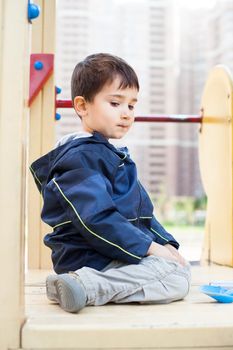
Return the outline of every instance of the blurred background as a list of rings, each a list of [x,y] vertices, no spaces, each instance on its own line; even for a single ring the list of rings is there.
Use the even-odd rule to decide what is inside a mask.
[[[89,54],[100,52],[112,53],[125,59],[136,70],[140,83],[140,93],[135,115],[168,114],[200,114],[201,96],[209,71],[217,64],[225,64],[233,71],[233,0],[92,0],[57,0],[56,85],[63,89],[59,99],[70,99],[70,85],[71,75],[75,65]],[[138,167],[139,178],[149,193],[155,205],[155,214],[165,226],[183,245],[183,254],[190,260],[200,260],[201,244],[203,239],[206,208],[206,197],[201,181],[198,160],[198,139],[199,125],[167,123],[135,123],[128,135],[122,140],[109,140],[116,145],[127,145],[131,155]],[[80,121],[72,109],[60,110],[62,117],[57,123],[56,134],[57,140],[64,135],[81,129]]]

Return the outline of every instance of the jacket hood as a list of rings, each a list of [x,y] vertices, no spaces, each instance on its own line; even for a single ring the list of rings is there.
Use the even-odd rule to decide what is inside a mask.
[[[77,133],[71,134],[63,138],[57,143],[57,147],[35,161],[31,164],[30,169],[35,180],[38,190],[41,192],[43,188],[51,178],[51,173],[54,168],[59,162],[67,152],[68,152],[72,149],[84,144],[103,144],[116,153],[120,156],[124,155],[128,151],[127,147],[121,147],[117,148],[112,145],[103,135],[98,132],[94,132],[91,136],[87,135],[85,138],[83,134],[80,138]]]
[[[80,131],[78,132],[72,133],[64,136],[56,143],[55,148],[63,145],[69,142],[79,138],[90,137],[94,136],[90,133],[85,131]]]

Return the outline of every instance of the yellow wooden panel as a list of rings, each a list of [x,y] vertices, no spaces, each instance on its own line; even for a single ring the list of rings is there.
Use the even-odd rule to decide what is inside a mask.
[[[25,223],[25,189],[26,185],[25,170],[27,139],[26,130],[27,130],[28,112],[25,102],[27,97],[29,57],[28,47],[29,29],[27,18],[27,0],[20,1],[6,0],[0,0],[0,46],[1,50],[0,61],[0,172],[0,211],[1,233],[0,258],[1,272],[0,303],[0,350],[15,349],[20,348],[20,331],[24,318],[24,296],[23,292],[24,272],[24,245]]]
[[[42,155],[46,153],[54,147],[55,137],[54,104],[55,92],[54,73],[46,83],[39,95],[33,103],[31,109],[30,142],[30,162],[38,158]],[[31,177],[29,185],[29,233],[28,244],[29,268],[51,268],[50,250],[44,246],[43,241],[44,235],[52,230],[40,220],[40,215],[43,203],[38,191],[35,186]],[[32,39],[32,53],[54,53],[55,41],[55,0],[41,0],[36,2],[41,8],[41,14],[40,19],[33,28]]]
[[[54,147],[55,141],[55,122],[54,115],[55,111],[54,108],[55,90],[54,73],[47,82],[43,89],[42,115],[41,118],[42,127],[41,142],[41,153],[44,154],[50,151]],[[53,0],[48,1],[44,0],[43,3],[44,14],[43,15],[43,53],[54,53],[55,47],[55,18],[56,14],[55,7],[55,1]],[[49,226],[41,222],[40,243],[40,268],[47,269],[52,267],[51,258],[51,250],[44,245],[43,242],[44,235],[52,230]]]
[[[217,263],[233,266],[233,256],[232,203],[232,96],[233,86],[230,72],[224,66],[218,66],[213,69],[208,78],[204,90],[202,99],[203,119],[199,140],[199,151],[200,167],[203,183],[208,199],[205,236],[204,254],[204,258]]]
[[[41,209],[41,196],[36,187],[31,174],[29,174],[28,189],[28,241],[27,245],[28,251],[28,267],[34,269],[39,268],[40,264],[41,248],[41,241],[40,243],[41,235],[41,221],[40,217]],[[41,124],[42,104],[42,93],[40,92],[33,102],[32,106],[30,108],[30,116],[29,139],[29,164],[30,164],[41,155],[41,138],[42,128]],[[43,0],[39,0],[35,3],[41,7],[41,14],[37,19],[33,21],[31,40],[31,53],[41,53],[43,45]]]
[[[28,184],[29,188],[28,193],[28,252],[28,264],[29,268],[38,268],[40,264],[40,238],[41,240],[40,232],[41,218],[40,220],[41,204],[41,196],[37,188],[36,188],[34,180],[31,174],[29,174]],[[30,133],[29,138],[30,142],[29,153],[29,164],[30,164],[41,155],[41,106],[42,94],[40,93],[34,100],[30,110]]]
[[[44,154],[51,150],[54,146],[55,140],[55,131],[54,108],[54,75],[48,81],[44,87],[43,92],[42,116],[42,154]],[[41,222],[41,226],[40,243],[41,247],[40,251],[41,255],[40,260],[40,268],[46,269],[52,267],[51,260],[51,250],[43,244],[44,235],[52,230],[49,226]]]
[[[56,1],[54,0],[44,0],[43,3],[44,14],[43,19],[43,29],[44,33],[43,34],[43,52],[46,53],[54,53],[55,51],[55,46],[56,16]]]
[[[36,0],[36,3],[39,7],[40,5],[41,11],[40,15],[35,21],[34,19],[33,24],[31,28],[32,32],[31,41],[31,52],[34,53],[40,53],[42,52],[43,44],[43,0]]]

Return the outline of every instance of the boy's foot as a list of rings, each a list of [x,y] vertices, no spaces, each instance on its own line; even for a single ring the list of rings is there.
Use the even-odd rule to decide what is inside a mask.
[[[66,273],[66,274],[55,275],[51,275],[47,277],[46,282],[46,290],[48,299],[55,301],[60,304],[61,308],[66,311],[71,312],[77,312],[86,306],[86,294],[84,288],[81,283],[78,277],[75,273],[69,273],[71,274]]]

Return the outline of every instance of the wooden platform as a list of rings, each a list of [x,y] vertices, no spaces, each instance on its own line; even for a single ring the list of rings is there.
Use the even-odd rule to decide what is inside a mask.
[[[154,349],[233,349],[233,304],[220,304],[198,291],[199,286],[215,280],[233,280],[233,269],[215,265],[203,267],[194,266],[192,287],[189,295],[185,300],[166,305],[139,305],[135,304],[119,305],[110,304],[102,307],[86,307],[78,314],[70,314],[65,312],[56,305],[47,300],[45,292],[45,277],[51,271],[31,271],[27,274],[26,285],[26,311],[27,319],[22,331],[22,348],[35,350],[44,349],[58,349],[62,350],[77,349],[119,349],[123,350]]]

